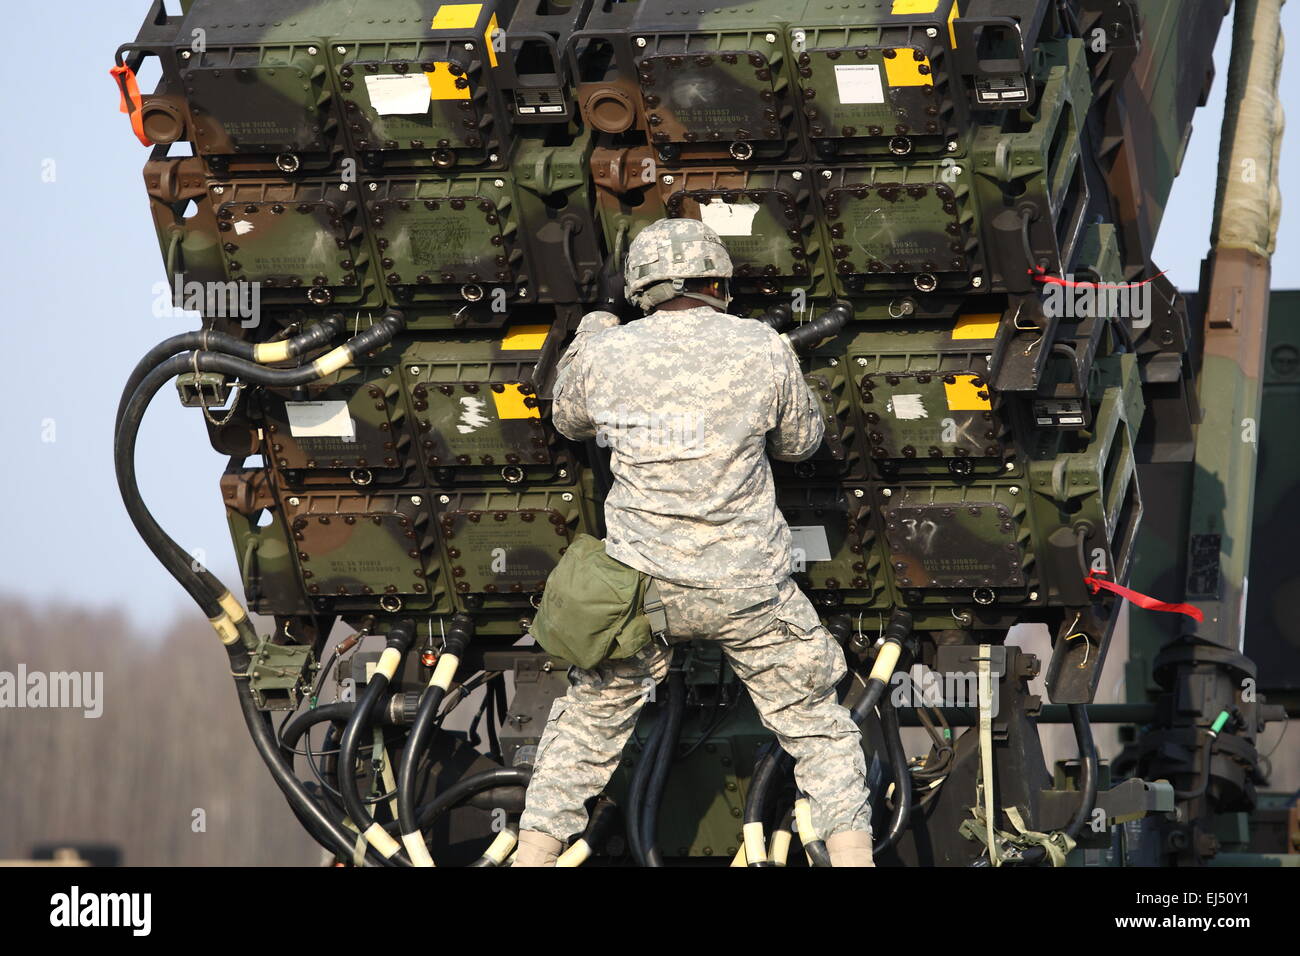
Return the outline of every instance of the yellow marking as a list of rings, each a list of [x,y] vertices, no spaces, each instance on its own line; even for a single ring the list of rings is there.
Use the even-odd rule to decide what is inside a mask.
[[[485,30],[484,37],[487,48],[490,65],[493,69],[498,66],[494,36],[498,31],[498,21],[495,13],[493,13]]]
[[[805,798],[799,798],[795,804],[795,819],[797,830],[800,836],[801,842],[805,847],[809,844],[818,840],[817,832],[813,825],[810,802]]]
[[[438,687],[445,691],[450,687],[460,660],[454,654],[446,653],[439,658],[429,683],[429,687]]]
[[[780,866],[784,866],[787,861],[789,848],[791,844],[792,834],[787,830],[778,830],[773,836],[771,845],[770,856],[771,860]]]
[[[259,344],[254,346],[254,361],[263,364],[282,362],[290,358],[288,340]]]
[[[397,649],[389,647],[384,650],[375,668],[377,674],[383,675],[387,680],[391,681],[396,672],[401,660],[401,654]]]
[[[350,350],[345,346],[340,346],[313,362],[313,370],[317,378],[322,378],[351,364],[353,360]]]
[[[211,625],[223,644],[229,646],[239,640],[238,628],[224,611],[215,617],[208,619]]]
[[[366,841],[387,859],[392,857],[401,849],[401,845],[384,830],[381,824],[376,822],[369,827],[364,834]]]
[[[996,338],[1002,317],[998,314],[988,313],[963,315],[959,318],[954,328],[951,336],[953,340],[970,339],[988,340]]]
[[[896,87],[933,86],[932,73],[922,73],[919,68],[923,65],[929,70],[930,62],[927,57],[916,61],[913,49],[909,47],[894,48],[895,57],[884,59],[888,86]]]
[[[431,28],[435,30],[462,29],[469,29],[474,27],[477,23],[484,4],[478,3],[471,4],[443,4],[437,10],[431,24]]]
[[[736,854],[733,858],[729,866],[733,868],[738,867],[747,867],[746,852],[743,844],[738,850]]]
[[[452,74],[449,69],[449,62],[439,61],[435,63],[435,70],[424,74],[430,87],[431,95],[431,100],[441,101],[450,100],[463,100],[471,98],[471,92],[468,86],[460,87],[456,84],[457,77]]]
[[[546,325],[521,325],[513,328],[509,331],[500,343],[501,350],[526,350],[535,351],[540,349],[544,343],[550,327]]]
[[[891,15],[906,15],[927,14],[935,12],[939,5],[940,0],[892,0]]]
[[[974,385],[975,375],[958,375],[954,384],[945,384],[946,397],[949,409],[955,411],[984,411],[992,409],[990,399],[980,397],[980,393],[988,394],[987,385],[980,387]]]
[[[234,623],[238,624],[247,618],[247,612],[239,601],[227,589],[218,599],[218,603]]]
[[[514,849],[517,843],[517,836],[514,831],[507,829],[500,832],[486,851],[484,855],[493,860],[498,866],[506,860]]]
[[[948,18],[947,23],[950,39],[951,48],[955,50],[958,46],[957,39],[955,33],[954,21],[960,16],[959,11],[958,0],[954,0]]]
[[[888,683],[900,656],[901,650],[901,645],[894,641],[887,641],[880,650],[868,678]]]
[[[418,833],[409,833],[402,836],[402,841],[414,866],[419,867],[433,867],[435,863],[429,853],[423,837]]]
[[[761,863],[766,861],[766,851],[763,827],[761,822],[744,823],[742,828],[746,858],[749,863]]]
[[[556,868],[571,868],[578,867],[591,856],[591,849],[584,839],[580,839],[558,856],[555,864]]]
[[[498,418],[507,419],[540,418],[540,410],[536,407],[530,407],[524,403],[526,397],[518,384],[506,384],[503,392],[492,392]]]

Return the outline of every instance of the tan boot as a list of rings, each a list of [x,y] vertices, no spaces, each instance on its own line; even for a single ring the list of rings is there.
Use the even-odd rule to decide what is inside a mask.
[[[872,852],[872,837],[869,831],[841,831],[826,839],[825,843],[833,867],[874,867]]]
[[[519,833],[517,850],[512,867],[554,867],[557,859],[565,847],[562,842],[546,834],[536,831],[524,830]]]

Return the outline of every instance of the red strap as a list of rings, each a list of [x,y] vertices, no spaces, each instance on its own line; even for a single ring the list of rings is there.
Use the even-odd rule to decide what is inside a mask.
[[[1102,289],[1127,289],[1138,288],[1154,281],[1165,274],[1163,271],[1152,277],[1141,282],[1113,284],[1072,281],[1056,276],[1046,274],[1044,269],[1036,267],[1028,271],[1032,275],[1035,281],[1045,284],[1054,284],[1072,288],[1090,287]]]
[[[1184,614],[1199,622],[1203,621],[1203,612],[1195,606],[1184,603],[1167,603],[1107,580],[1090,575],[1084,577],[1084,581],[1091,587],[1092,593],[1097,593],[1099,589],[1104,589],[1118,595],[1147,610],[1178,613]],[[1100,575],[1108,572],[1095,572]]]
[[[142,99],[134,71],[127,65],[123,64],[110,69],[110,73],[117,83],[121,97],[120,112],[129,114],[133,131],[141,143],[146,146],[155,145],[144,133],[142,109]]]

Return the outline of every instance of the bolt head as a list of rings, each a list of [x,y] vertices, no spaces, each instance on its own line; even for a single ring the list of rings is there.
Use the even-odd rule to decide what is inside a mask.
[[[662,178],[662,182],[666,185],[672,185],[675,181],[675,177],[671,175],[665,174]]]
[[[446,504],[450,503],[450,498],[446,495],[439,495],[439,502],[442,504]]]
[[[572,493],[565,492],[561,496],[562,500],[568,502],[572,501],[574,497]]]
[[[888,488],[884,488],[881,492],[882,496],[888,498],[892,496],[892,489]]]
[[[1014,496],[1019,494],[1020,490],[1019,486],[1012,486],[1008,489],[1010,494]]]
[[[637,37],[635,40],[635,45],[640,48],[643,48],[647,46],[647,42],[646,38],[642,37]]]
[[[769,33],[764,36],[767,43],[775,43],[777,39],[775,33]]]
[[[971,286],[974,288],[980,288],[983,284],[983,280],[981,276],[974,276],[971,281]]]
[[[315,56],[319,53],[317,47],[313,46],[308,46],[307,51],[311,56]]]
[[[802,180],[803,176],[801,171],[796,170],[791,173],[792,179],[796,181]]]
[[[504,180],[500,179],[496,179],[494,182],[494,186],[498,188],[503,188],[505,185]]]
[[[412,496],[410,500],[413,505],[418,506],[422,504],[422,497],[417,495],[418,496]]]
[[[865,493],[863,489],[859,488],[854,488],[853,493],[854,497],[859,498],[863,498]]]
[[[367,184],[368,190],[373,192],[378,190],[378,184],[375,182],[371,182]]]
[[[411,375],[419,375],[421,370],[419,366],[412,365],[414,366],[410,366],[408,370]]]
[[[190,51],[182,51],[181,58],[186,60],[190,59],[192,55]]]
[[[931,27],[926,29],[926,33],[927,37],[932,39],[937,37],[938,33],[937,28]]]
[[[347,49],[344,45],[336,46],[336,53],[342,55],[347,53]]]
[[[300,503],[300,499],[296,497],[290,497],[287,502],[292,506],[298,506]]]

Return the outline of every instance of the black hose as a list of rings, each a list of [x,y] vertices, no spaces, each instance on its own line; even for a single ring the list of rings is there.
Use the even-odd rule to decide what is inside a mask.
[[[890,762],[894,785],[894,809],[890,824],[885,834],[873,847],[873,853],[879,854],[895,846],[909,824],[913,801],[912,780],[905,749],[902,742],[899,716],[892,703],[886,702],[879,707],[880,720]]]
[[[662,857],[656,845],[658,813],[669,773],[678,749],[687,693],[684,675],[681,670],[672,670],[669,675],[668,688],[669,700],[663,735],[655,756],[655,764],[647,786],[641,821],[641,838],[647,866],[656,867],[664,866]]]
[[[498,787],[527,787],[531,772],[520,768],[508,768],[502,767],[484,771],[459,781],[441,793],[429,803],[419,808],[417,815],[417,825],[422,831],[442,814],[480,793]]]
[[[838,334],[853,315],[853,308],[846,303],[836,303],[820,316],[782,335],[791,347],[796,350],[812,346],[824,339]]]
[[[143,377],[123,407],[114,442],[115,471],[124,505],[142,539],[170,574],[186,590],[211,621],[220,623],[222,640],[230,661],[247,727],[257,749],[292,808],[310,834],[328,850],[347,859],[355,852],[353,834],[331,817],[301,781],[280,752],[268,719],[258,710],[249,686],[247,674],[251,650],[257,646],[258,638],[245,613],[236,618],[222,607],[230,592],[206,568],[196,567],[188,554],[164,532],[145,505],[139,491],[134,459],[139,427],[150,403],[165,381],[192,368],[188,356],[176,356],[166,360]],[[356,337],[364,344],[391,338],[404,322],[397,313],[383,327],[379,336]],[[245,362],[261,376],[266,370]],[[190,353],[197,363],[199,353]]]
[[[788,778],[794,767],[794,759],[774,741],[765,754],[758,760],[752,777],[744,811],[743,822],[746,826],[753,823],[767,824],[771,801],[778,787]],[[771,865],[765,860],[747,860],[747,866],[755,867]]]
[[[375,671],[357,702],[340,740],[338,757],[341,779],[340,794],[351,820],[360,833],[367,834],[376,822],[359,795],[355,763],[361,734],[369,728],[372,715],[376,707],[387,694],[391,675],[381,668]],[[387,635],[385,657],[393,650],[398,655],[396,664],[390,666],[395,674],[414,639],[414,625],[409,619],[394,623]],[[387,855],[399,865],[410,866],[411,861],[404,851],[399,848]]]
[[[1089,819],[1096,803],[1099,783],[1098,757],[1085,704],[1068,704],[1081,762],[1080,798],[1078,808],[1063,833],[1072,840],[1076,839]],[[1037,865],[1047,858],[1046,849],[1040,845],[1035,845],[1026,850],[1017,865]]]
[[[421,699],[415,720],[410,731],[400,765],[397,780],[397,798],[399,819],[403,839],[420,839],[420,832],[416,822],[417,797],[416,790],[419,763],[423,757],[438,717],[438,709],[447,691],[454,673],[443,673],[442,662],[448,659],[453,665],[463,657],[473,633],[474,622],[467,614],[457,614],[453,619],[439,663]]]
[[[627,811],[625,823],[629,847],[638,866],[648,866],[641,825],[641,814],[647,788],[658,750],[668,722],[666,715],[656,721],[651,729],[635,769],[629,786]]]
[[[164,360],[180,353],[192,350],[219,352],[250,361],[255,361],[257,346],[224,333],[211,330],[196,330],[169,337],[151,348],[137,364],[128,378],[120,399],[115,421],[120,425],[127,402],[148,373]],[[313,349],[329,344],[345,327],[345,319],[341,314],[327,317],[316,325],[282,343],[288,357],[298,357]]]

